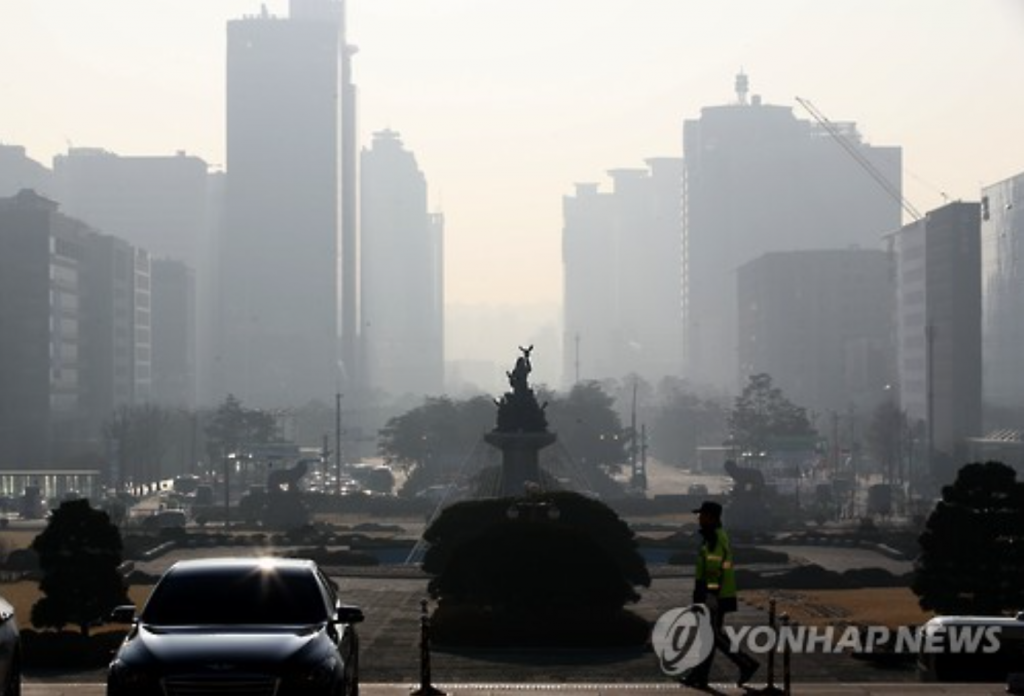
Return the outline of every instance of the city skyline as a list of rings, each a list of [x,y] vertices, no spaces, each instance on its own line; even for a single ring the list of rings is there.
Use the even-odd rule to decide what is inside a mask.
[[[879,0],[862,2],[848,12],[805,0],[743,1],[713,7],[654,0],[639,7],[617,0],[596,6],[572,0],[548,4],[449,0],[426,7],[411,0],[348,1],[348,40],[359,47],[352,75],[360,93],[358,145],[365,148],[375,130],[397,129],[430,177],[430,208],[446,217],[446,299],[452,305],[561,303],[561,200],[580,182],[596,182],[608,188],[607,170],[640,166],[646,158],[682,155],[682,121],[699,117],[701,108],[733,102],[733,76],[742,70],[765,103],[792,107],[797,118],[809,119],[794,97],[808,98],[833,121],[856,121],[868,144],[904,149],[904,194],[922,212],[950,200],[978,200],[981,188],[1015,175],[1023,167],[1015,126],[1024,110],[1024,94],[1005,87],[1004,68],[1024,53],[1024,8],[1011,0],[989,0],[938,7],[915,0],[894,7]],[[130,2],[109,0],[85,6],[64,0],[0,4],[0,84],[9,107],[0,114],[0,142],[26,146],[28,156],[47,165],[69,147],[101,147],[121,155],[167,155],[181,149],[223,167],[226,21],[261,12],[256,0]],[[269,13],[287,16],[287,1],[265,2]]]

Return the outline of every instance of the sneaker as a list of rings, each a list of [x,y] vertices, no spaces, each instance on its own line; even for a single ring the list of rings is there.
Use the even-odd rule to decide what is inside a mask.
[[[737,681],[737,686],[742,687],[749,681],[759,668],[760,664],[752,658],[743,664],[740,669],[740,675]]]

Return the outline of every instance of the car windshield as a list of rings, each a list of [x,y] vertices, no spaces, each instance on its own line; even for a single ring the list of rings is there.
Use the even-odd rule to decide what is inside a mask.
[[[313,574],[306,569],[283,569],[240,567],[170,572],[154,589],[141,617],[144,623],[163,626],[218,625],[302,625],[322,622],[328,618],[323,595]]]

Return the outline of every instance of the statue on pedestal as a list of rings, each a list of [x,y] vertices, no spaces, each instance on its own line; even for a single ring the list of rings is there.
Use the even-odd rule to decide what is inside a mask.
[[[528,383],[528,376],[532,370],[530,355],[533,349],[532,345],[527,348],[518,347],[522,354],[516,361],[514,368],[510,371],[506,372],[512,391],[505,393],[501,399],[496,401],[498,407],[496,432],[546,432],[548,426],[543,406],[538,404],[535,393]]]
[[[763,472],[757,468],[739,466],[734,460],[727,460],[723,466],[734,482],[728,505],[731,528],[749,530],[765,529],[769,524],[771,518],[766,499],[767,488]]]
[[[538,403],[534,391],[529,385],[528,376],[532,370],[530,356],[533,349],[532,345],[527,348],[519,347],[521,354],[511,371],[506,372],[511,389],[495,402],[498,408],[496,428],[485,435],[485,441],[502,451],[502,470],[500,491],[505,495],[522,495],[527,484],[538,484],[542,478],[538,462],[538,451],[555,442],[556,436],[548,430],[545,406]]]

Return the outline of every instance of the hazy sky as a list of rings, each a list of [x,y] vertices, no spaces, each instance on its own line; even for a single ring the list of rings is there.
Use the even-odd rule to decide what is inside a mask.
[[[952,199],[977,199],[980,187],[1024,171],[1024,4],[1019,0],[398,0],[349,0],[349,41],[359,46],[354,75],[360,90],[360,143],[368,146],[373,132],[387,127],[399,131],[427,176],[432,206],[447,216],[447,297],[453,303],[556,303],[561,295],[561,200],[577,182],[594,181],[608,188],[607,169],[642,166],[647,157],[681,155],[681,122],[699,116],[701,107],[732,102],[734,75],[742,68],[766,103],[792,105],[801,118],[809,118],[793,97],[806,97],[833,121],[855,120],[869,143],[904,147],[905,195],[922,212],[941,204],[943,191]],[[46,164],[69,145],[105,148],[122,155],[169,154],[182,149],[217,164],[224,161],[225,21],[260,11],[255,0],[0,0],[0,142],[25,146],[30,156]],[[285,0],[268,0],[269,12],[286,15]]]

